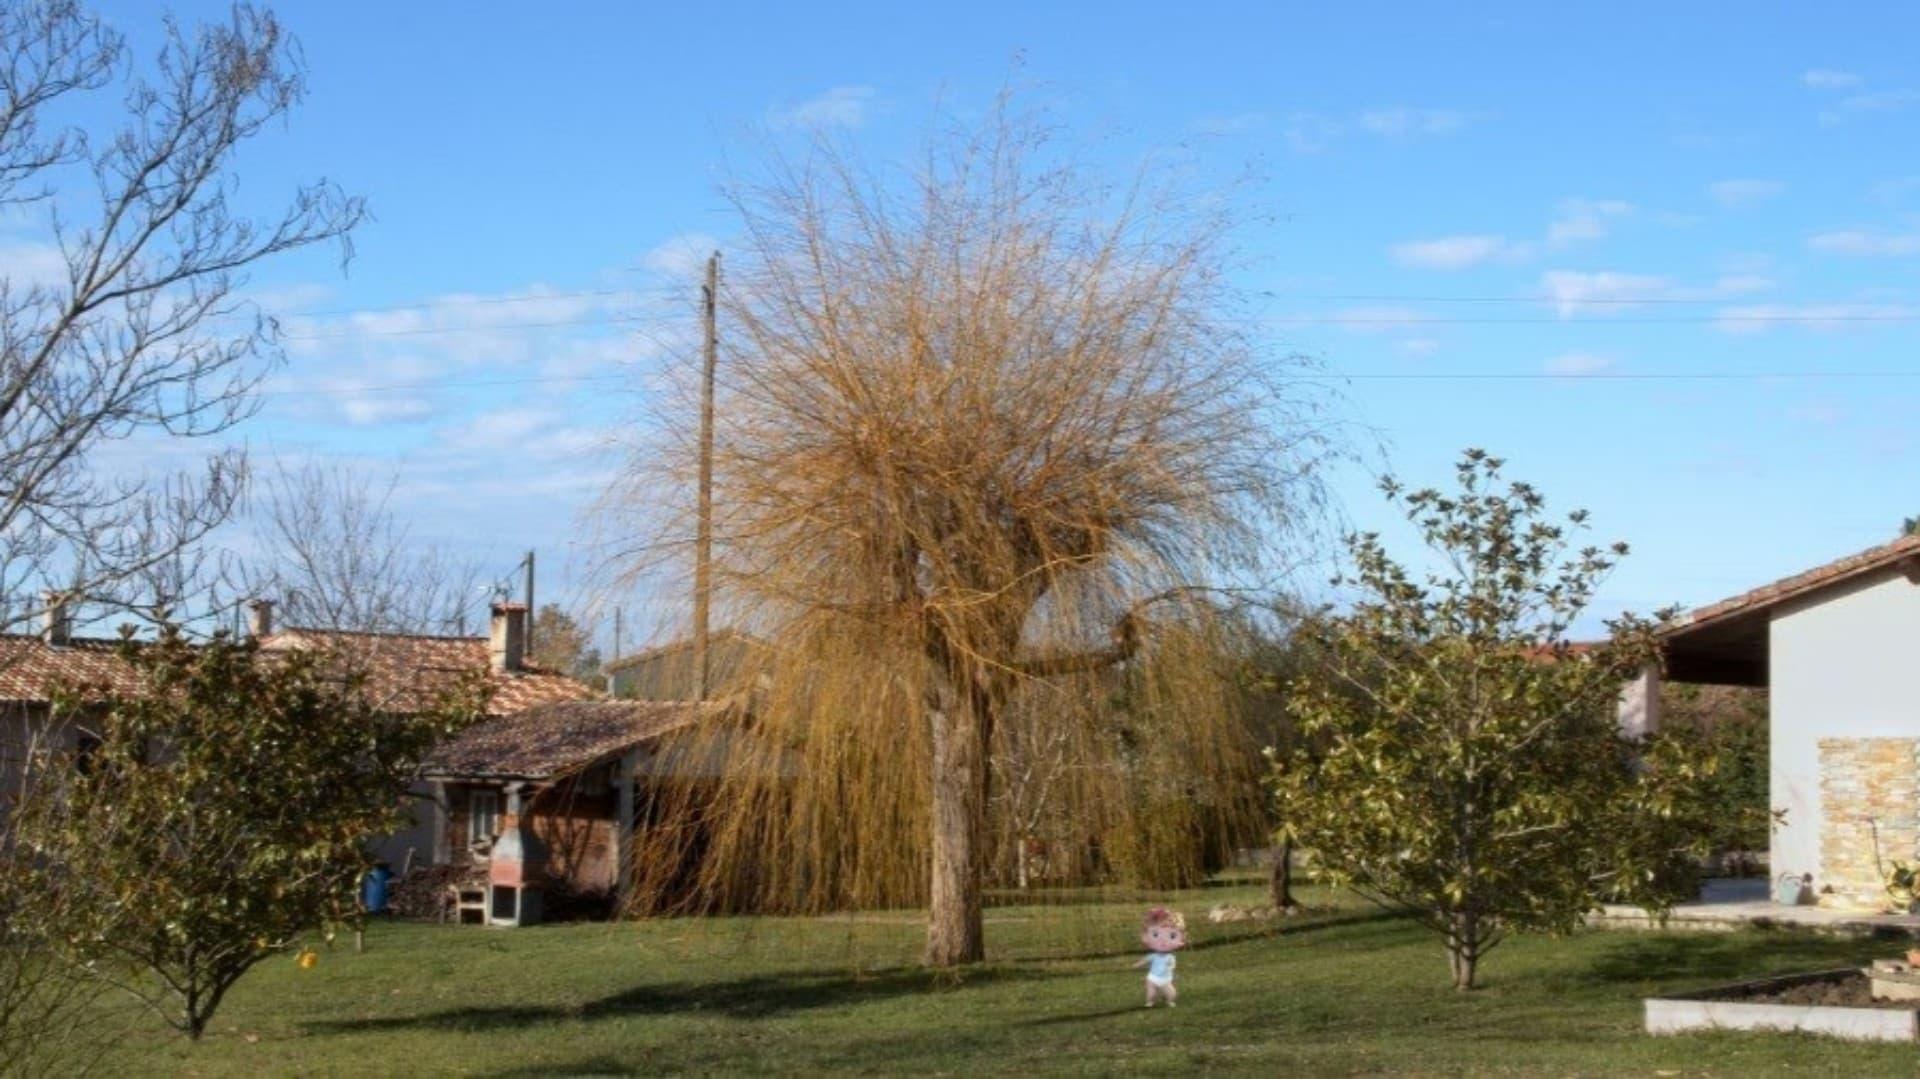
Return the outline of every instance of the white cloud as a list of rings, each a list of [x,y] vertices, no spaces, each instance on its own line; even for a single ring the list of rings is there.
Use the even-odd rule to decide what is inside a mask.
[[[1229,136],[1249,133],[1265,126],[1269,118],[1264,113],[1248,111],[1229,115],[1204,116],[1192,122],[1192,129],[1201,134],[1213,136]]]
[[[649,300],[645,292],[620,289],[563,290],[537,285],[512,293],[447,293],[420,303],[331,314],[292,315],[282,318],[289,352],[298,357],[316,359],[341,358],[377,369],[382,376],[391,376],[396,365],[412,365],[411,377],[429,377],[449,371],[493,364],[518,363],[542,358],[560,332],[607,332]]]
[[[1310,112],[1296,112],[1289,115],[1284,126],[1283,135],[1291,151],[1300,154],[1313,154],[1325,150],[1342,131],[1339,124],[1319,114]]]
[[[364,393],[359,395],[336,398],[338,408],[343,419],[352,426],[376,426],[399,422],[422,420],[432,414],[433,406],[426,398],[379,393]]]
[[[832,88],[813,98],[772,110],[768,118],[773,126],[783,128],[859,127],[865,122],[877,96],[875,89],[869,86],[850,85]]]
[[[439,430],[439,449],[457,455],[501,454],[525,461],[580,460],[610,446],[610,432],[577,422],[562,409],[543,405],[511,405],[485,412]]]
[[[1568,353],[1549,358],[1543,365],[1544,372],[1551,375],[1568,376],[1590,376],[1611,370],[1616,364],[1612,358],[1588,353]]]
[[[1852,118],[1869,114],[1896,112],[1920,102],[1920,91],[1909,89],[1874,91],[1851,95],[1840,100],[1835,107],[1823,111],[1819,118],[1821,124],[1828,127],[1837,126]]]
[[[397,386],[391,373],[384,378],[358,376],[322,376],[297,382],[277,381],[266,387],[263,396],[270,405],[292,408],[294,414],[336,422],[359,428],[415,422],[429,418],[436,410],[426,386],[413,386],[403,375]]]
[[[1869,197],[1876,201],[1888,203],[1898,203],[1903,202],[1920,191],[1920,175],[1908,175],[1881,180],[1873,184],[1869,190]]]
[[[532,433],[557,422],[560,417],[556,410],[546,407],[513,406],[486,412],[463,423],[443,429],[440,433],[442,442],[449,448],[456,450],[476,450],[489,449],[507,451],[514,449]]]
[[[1840,422],[1846,418],[1846,411],[1837,403],[1830,400],[1810,400],[1791,407],[1787,413],[1790,418],[1803,422],[1821,425],[1828,425]]]
[[[1592,272],[1556,270],[1543,274],[1541,280],[1542,289],[1561,317],[1568,317],[1586,310],[1615,311],[1669,295],[1670,282],[1667,277],[1609,271]]]
[[[452,293],[393,308],[283,316],[288,350],[296,361],[274,373],[265,397],[269,417],[339,429],[333,437],[362,439],[429,419],[444,424],[502,398],[524,405],[567,403],[578,412],[597,413],[613,410],[640,370],[669,346],[677,324],[648,317],[651,312],[683,314],[684,301],[652,289],[606,288],[559,289],[536,284],[522,290],[492,294]],[[583,428],[600,421],[581,418]]]
[[[1875,202],[1890,202],[1895,205],[1906,201],[1920,191],[1920,177],[1888,177],[1884,180],[1876,180],[1871,188],[1866,188],[1866,197]]]
[[[1793,327],[1824,331],[1832,331],[1913,318],[1917,312],[1910,306],[1896,304],[1829,303],[1796,305],[1779,304],[1734,306],[1721,309],[1717,314],[1719,330],[1734,334],[1751,334],[1782,327]]]
[[[1375,135],[1398,138],[1410,135],[1441,135],[1455,132],[1466,126],[1467,118],[1463,113],[1454,110],[1414,108],[1401,105],[1364,110],[1357,118],[1359,129]]]
[[[1421,358],[1431,355],[1439,349],[1440,345],[1438,341],[1430,338],[1411,338],[1401,340],[1398,345],[1402,352],[1412,357]]]
[[[1897,234],[1855,229],[1823,232],[1809,236],[1807,243],[1809,249],[1819,253],[1855,257],[1884,257],[1920,254],[1920,233]]]
[[[68,280],[68,268],[63,254],[57,245],[50,243],[23,241],[0,245],[0,276],[16,290],[39,286],[54,288],[64,286]]]
[[[1442,270],[1460,270],[1492,261],[1522,261],[1532,253],[1529,245],[1513,243],[1499,235],[1456,235],[1398,244],[1391,249],[1392,258],[1401,265],[1418,268]]]
[[[1282,128],[1282,134],[1290,149],[1297,153],[1310,154],[1324,151],[1343,136],[1357,135],[1391,139],[1442,136],[1456,133],[1468,126],[1469,114],[1449,109],[1417,108],[1401,105],[1368,108],[1347,117],[1311,111],[1296,111],[1287,116]]]
[[[1743,209],[1752,207],[1777,196],[1784,192],[1786,185],[1781,181],[1754,179],[1729,179],[1708,184],[1707,193],[1723,207],[1730,209]]]
[[[1767,291],[1775,287],[1776,283],[1772,278],[1757,273],[1731,273],[1720,276],[1709,290],[1714,297],[1729,297]]]
[[[1772,254],[1761,252],[1741,252],[1727,255],[1720,259],[1720,265],[1723,272],[1730,274],[1761,274],[1770,272],[1778,266],[1778,260]]]
[[[1612,199],[1569,198],[1561,201],[1555,218],[1548,227],[1547,241],[1550,246],[1562,247],[1573,243],[1600,239],[1607,234],[1609,221],[1632,213],[1635,208],[1628,202]]]
[[[688,279],[702,271],[709,256],[719,248],[718,241],[708,234],[697,232],[690,232],[674,236],[650,249],[641,256],[641,264],[644,269],[672,279]]]
[[[1365,306],[1345,309],[1334,313],[1327,321],[1358,333],[1381,333],[1390,332],[1427,321],[1428,317],[1417,310],[1409,307],[1387,306]]]
[[[1841,90],[1859,87],[1863,81],[1859,75],[1847,71],[1831,69],[1809,69],[1802,74],[1801,81],[1807,87],[1818,90]]]
[[[319,283],[299,283],[279,287],[247,290],[243,295],[244,299],[255,304],[267,315],[285,317],[329,300],[337,294],[337,289],[330,285]]]
[[[1585,311],[1611,313],[1654,303],[1681,301],[1694,302],[1728,299],[1771,289],[1776,284],[1772,279],[1757,273],[1724,273],[1708,285],[1678,285],[1665,276],[1605,271],[1596,272],[1557,270],[1542,274],[1541,290],[1560,316],[1566,317]]]

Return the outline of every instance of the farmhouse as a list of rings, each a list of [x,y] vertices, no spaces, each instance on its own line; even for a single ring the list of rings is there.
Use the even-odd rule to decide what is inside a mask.
[[[465,677],[483,677],[490,692],[486,714],[500,716],[537,705],[593,699],[599,694],[576,680],[528,663],[525,654],[526,608],[513,602],[494,605],[489,637],[476,637],[352,632],[301,627],[275,628],[271,601],[256,600],[249,604],[249,632],[267,652],[313,649],[325,651],[342,671],[364,672],[363,690],[377,708],[400,715],[419,712]],[[120,694],[138,691],[135,671],[119,656],[120,639],[74,635],[68,606],[49,596],[39,634],[0,634],[0,812],[18,790],[28,751],[84,752],[93,739],[82,721],[52,715],[51,696],[55,685],[97,686]],[[398,866],[410,851],[430,845],[429,814],[423,810],[415,827],[380,844],[380,856]]]
[[[591,902],[616,899],[631,876],[628,860],[644,785],[670,756],[663,748],[668,736],[727,710],[726,704],[646,701],[567,701],[538,705],[476,724],[437,749],[423,768],[434,814],[431,835],[431,865],[460,871],[451,876],[477,880],[499,867],[490,865],[510,835],[518,874],[567,897]]]
[[[1895,864],[1920,862],[1920,668],[1912,651],[1920,636],[1920,536],[1908,536],[1686,613],[1663,630],[1667,677],[1675,681],[1761,687],[1770,691],[1770,807],[1785,814],[1771,834],[1770,864],[1773,874],[1810,874],[1823,904],[1878,908],[1887,901],[1883,872]],[[1644,681],[1627,696],[1629,724],[1657,725],[1657,696]]]

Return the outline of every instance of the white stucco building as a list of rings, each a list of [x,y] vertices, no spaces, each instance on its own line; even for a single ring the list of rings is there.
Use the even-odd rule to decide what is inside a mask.
[[[1770,861],[1773,874],[1811,874],[1815,889],[1829,905],[1875,907],[1886,901],[1882,872],[1894,862],[1920,862],[1920,646],[1920,536],[1909,536],[1693,611],[1676,620],[1664,635],[1669,680],[1756,686],[1769,689],[1771,805],[1785,816],[1772,830]]]

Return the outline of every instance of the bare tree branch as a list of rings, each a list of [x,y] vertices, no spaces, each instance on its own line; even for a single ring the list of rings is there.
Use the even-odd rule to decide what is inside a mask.
[[[391,503],[398,476],[380,482],[346,468],[310,464],[295,469],[280,468],[266,479],[255,517],[261,556],[238,568],[238,589],[244,596],[274,599],[280,604],[285,624],[312,628],[395,633],[463,634],[483,595],[480,568],[431,545],[420,543],[394,515]]]
[[[41,205],[58,274],[38,279],[8,269],[0,279],[0,629],[33,615],[41,591],[51,589],[109,608],[156,610],[186,598],[151,596],[154,585],[193,576],[160,571],[170,559],[203,540],[234,511],[245,474],[244,455],[232,449],[209,455],[197,476],[113,475],[98,459],[115,442],[216,436],[253,413],[259,379],[280,356],[278,326],[240,293],[250,266],[323,240],[345,241],[366,212],[363,203],[325,180],[297,190],[279,215],[258,221],[234,207],[236,149],[298,104],[305,86],[296,47],[271,12],[237,4],[224,22],[189,29],[167,20],[164,44],[148,70],[137,70],[118,35],[71,2],[44,0],[0,8],[0,207]],[[53,112],[116,85],[124,88],[123,115],[117,130],[50,130]]]

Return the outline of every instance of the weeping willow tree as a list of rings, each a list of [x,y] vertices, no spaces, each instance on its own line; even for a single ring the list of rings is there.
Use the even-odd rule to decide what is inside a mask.
[[[933,139],[917,170],[869,169],[850,148],[821,139],[733,192],[741,230],[720,294],[721,348],[713,454],[715,608],[768,643],[732,688],[750,698],[750,722],[697,729],[655,762],[636,895],[642,904],[691,895],[703,904],[776,910],[927,904],[926,962],[943,967],[983,958],[982,903],[988,875],[1022,844],[1051,870],[1091,861],[1120,866],[1140,881],[1185,882],[1206,841],[1258,816],[1255,750],[1238,714],[1219,596],[1265,578],[1274,555],[1321,506],[1315,466],[1326,446],[1314,399],[1289,380],[1291,361],[1262,352],[1223,278],[1227,215],[1142,181],[1115,190],[1062,160],[1043,129],[1001,106],[985,123]],[[697,404],[684,370],[668,370],[654,431],[609,499],[613,520],[637,537],[614,558],[627,577],[645,576],[686,555],[695,497]]]

